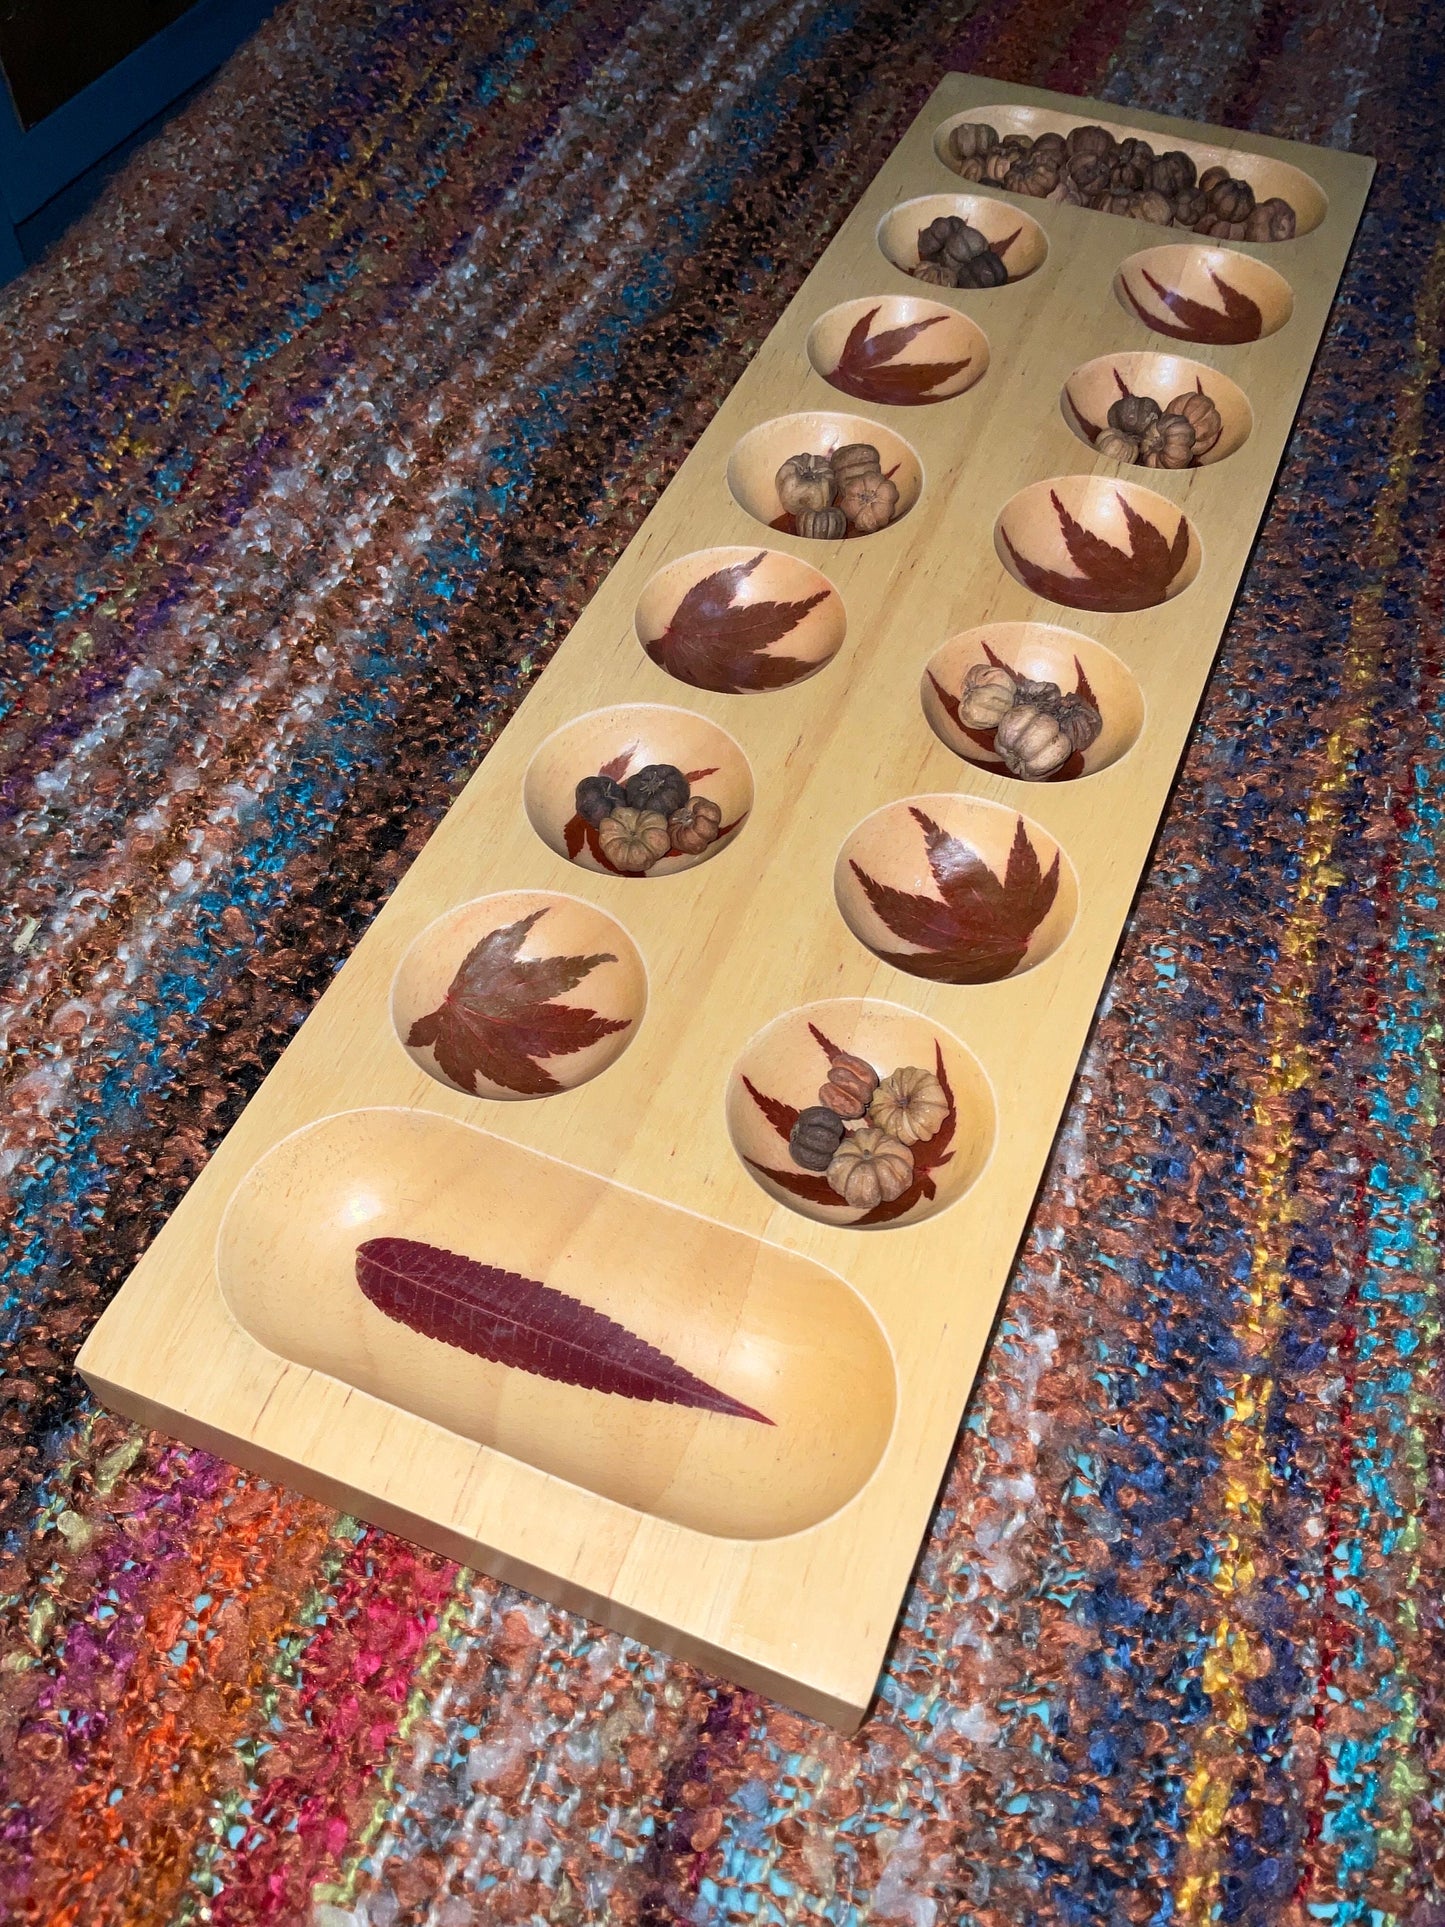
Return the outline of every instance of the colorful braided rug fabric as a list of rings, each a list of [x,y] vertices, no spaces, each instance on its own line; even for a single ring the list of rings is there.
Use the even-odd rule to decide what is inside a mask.
[[[1442,607],[1445,603],[1443,10],[1395,0],[571,0],[292,0],[50,259],[5,293],[0,848],[4,1321],[0,1917],[22,1923],[400,1924],[812,1922],[982,1926],[1445,1921],[1445,1509],[1439,1276]],[[82,1337],[458,789],[929,90],[957,68],[1373,152],[1383,165],[1332,328],[917,1574],[874,1718],[851,1740],[93,1408],[69,1368]]]

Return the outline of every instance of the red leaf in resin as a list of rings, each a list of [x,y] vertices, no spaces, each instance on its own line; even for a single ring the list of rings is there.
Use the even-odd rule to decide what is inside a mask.
[[[1059,855],[1044,873],[1020,816],[1003,878],[997,878],[977,852],[913,806],[909,811],[923,832],[931,871],[941,894],[936,898],[906,892],[879,882],[850,859],[851,867],[880,920],[897,936],[917,948],[912,952],[876,952],[888,963],[930,980],[954,983],[983,983],[1006,977],[1023,961],[1032,935],[1053,904],[1058,888]]]
[[[677,1362],[605,1314],[560,1291],[517,1274],[414,1240],[384,1236],[361,1244],[356,1253],[357,1282],[364,1296],[383,1314],[429,1338],[481,1358],[565,1384],[632,1399],[689,1407],[771,1425],[771,1420],[693,1375]]]
[[[969,367],[971,356],[956,361],[900,363],[893,359],[923,332],[946,318],[938,314],[914,323],[870,334],[871,326],[879,311],[875,306],[864,315],[852,327],[838,362],[828,378],[832,385],[856,398],[881,405],[908,405],[943,400],[931,391]]]
[[[841,1197],[831,1189],[823,1176],[802,1171],[772,1168],[749,1157],[744,1160],[755,1170],[794,1195],[816,1204],[838,1207],[844,1205]]]
[[[1167,599],[1168,590],[1187,558],[1189,537],[1187,520],[1181,515],[1173,539],[1168,541],[1155,523],[1137,511],[1121,491],[1117,496],[1129,533],[1130,549],[1120,549],[1073,518],[1054,490],[1049,493],[1069,555],[1080,573],[1067,576],[1028,559],[1018,550],[1005,528],[1001,535],[1021,579],[1033,592],[1064,605],[1097,611],[1120,612],[1153,607]]]
[[[831,1040],[814,1024],[810,1020],[808,1027],[810,1033],[831,1064],[833,1060],[844,1054],[842,1048],[838,1046]]]
[[[756,1105],[784,1141],[788,1141],[799,1116],[798,1108],[764,1094],[744,1074],[743,1083]]]
[[[1013,243],[1018,240],[1023,231],[1021,227],[999,240],[990,243],[992,252],[1001,260],[1005,258]]]
[[[1121,285],[1132,307],[1151,330],[1170,338],[1220,345],[1234,345],[1259,339],[1263,327],[1260,307],[1210,268],[1209,275],[1220,295],[1223,311],[1193,300],[1164,285],[1145,269],[1140,272],[1151,290],[1181,325],[1172,327],[1143,306],[1125,277]]]
[[[766,558],[764,550],[746,561],[723,566],[692,586],[683,597],[662,635],[644,645],[649,656],[670,674],[694,686],[722,693],[746,693],[782,688],[813,673],[819,664],[795,657],[765,653],[832,593],[826,588],[797,601],[738,602],[738,590]]]
[[[406,1040],[411,1047],[431,1047],[440,1070],[459,1087],[475,1094],[477,1077],[529,1097],[553,1094],[565,1088],[536,1059],[572,1054],[628,1027],[631,1020],[601,1018],[591,1009],[551,1001],[577,985],[600,964],[617,961],[611,953],[522,958],[517,953],[530,930],[546,912],[545,907],[488,934],[466,955],[440,1007],[413,1022]]]

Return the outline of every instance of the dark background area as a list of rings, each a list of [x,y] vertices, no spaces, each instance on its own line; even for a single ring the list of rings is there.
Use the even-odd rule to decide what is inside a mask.
[[[188,10],[193,0],[0,0],[0,63],[22,127],[31,128]]]

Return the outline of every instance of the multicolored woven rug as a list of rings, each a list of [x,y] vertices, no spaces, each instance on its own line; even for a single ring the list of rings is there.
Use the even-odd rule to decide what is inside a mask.
[[[50,259],[4,295],[0,739],[4,1309],[0,1916],[21,1923],[407,1924],[902,1922],[911,1927],[1116,1927],[1130,1922],[1445,1924],[1445,1510],[1439,1274],[1442,610],[1445,606],[1443,10],[1392,0],[535,0],[292,0]],[[423,840],[933,84],[959,68],[1375,152],[1383,166],[1334,324],[923,1555],[875,1716],[853,1741],[91,1408],[70,1368],[79,1341]]]

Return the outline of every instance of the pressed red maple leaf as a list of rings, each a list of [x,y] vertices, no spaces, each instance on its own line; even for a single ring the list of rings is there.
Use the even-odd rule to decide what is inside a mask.
[[[1117,496],[1129,533],[1130,549],[1120,549],[1073,518],[1054,490],[1049,493],[1070,556],[1080,573],[1068,576],[1031,561],[1020,552],[1005,528],[1001,536],[1024,584],[1037,594],[1067,606],[1099,611],[1120,612],[1153,607],[1167,599],[1168,590],[1188,556],[1189,526],[1181,513],[1173,539],[1168,541],[1153,520],[1137,511],[1121,490]]]
[[[611,953],[522,958],[518,953],[528,933],[546,912],[546,906],[488,934],[465,956],[440,1007],[413,1022],[406,1040],[411,1047],[431,1047],[441,1072],[461,1088],[474,1094],[478,1077],[524,1096],[552,1095],[564,1088],[537,1059],[567,1055],[587,1048],[628,1026],[632,1020],[603,1018],[591,1009],[551,1001],[578,984],[600,964],[617,961]]]
[[[937,1195],[932,1173],[951,1160],[956,1123],[956,1106],[939,1042],[935,1038],[936,1072],[947,1100],[948,1110],[931,1138],[913,1146],[914,1176],[906,1190],[896,1199],[880,1202],[852,1222],[855,1229],[891,1222],[905,1215],[919,1202]],[[837,1209],[844,1207],[844,1200],[829,1186],[825,1176],[789,1168],[777,1169],[749,1157],[745,1161],[756,1171],[803,1200]],[[797,1109],[758,1090],[747,1078],[743,1078],[750,1095],[781,1138],[788,1142],[798,1114]],[[808,1028],[829,1062],[839,1055],[839,1048],[811,1023]]]
[[[748,560],[727,565],[698,581],[683,597],[662,635],[644,645],[649,656],[670,674],[691,685],[721,693],[745,693],[782,688],[813,673],[821,664],[795,657],[767,653],[771,645],[782,639],[832,592],[826,588],[797,601],[738,602],[738,590],[766,558],[765,550]]]
[[[945,830],[914,805],[909,811],[923,832],[930,868],[940,893],[937,898],[906,892],[876,880],[850,858],[850,866],[879,918],[890,931],[916,949],[908,952],[876,951],[885,962],[930,980],[957,983],[983,983],[1006,977],[1023,961],[1032,935],[1053,904],[1057,892],[1060,862],[1058,852],[1045,873],[1019,816],[1003,878],[997,877],[973,848]]]
[[[1170,338],[1220,345],[1234,345],[1259,339],[1262,329],[1262,312],[1256,303],[1210,269],[1209,276],[1221,296],[1223,311],[1196,301],[1161,283],[1146,269],[1140,269],[1145,282],[1181,325],[1174,327],[1145,309],[1124,276],[1121,284],[1131,305],[1150,329]]]
[[[935,402],[946,398],[930,392],[971,365],[971,356],[954,361],[905,363],[894,360],[916,337],[947,318],[936,314],[918,322],[884,330],[875,335],[869,331],[879,311],[876,306],[861,316],[851,329],[838,362],[828,377],[831,384],[857,399],[880,405],[905,405]]]
[[[771,1425],[771,1420],[693,1375],[677,1362],[605,1314],[560,1291],[520,1275],[415,1240],[387,1236],[363,1242],[356,1251],[356,1282],[367,1299],[387,1316],[429,1338],[485,1359],[568,1385],[638,1400],[690,1407]]]

